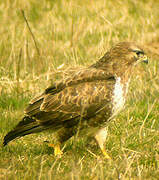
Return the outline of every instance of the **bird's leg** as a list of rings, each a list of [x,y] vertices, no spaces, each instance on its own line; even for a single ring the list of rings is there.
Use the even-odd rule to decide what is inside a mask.
[[[101,129],[94,135],[96,136],[94,136],[98,143],[103,154],[104,154],[105,158],[110,159],[110,158],[105,149],[104,145],[107,135],[107,128],[106,127]]]
[[[54,155],[57,156],[61,156],[63,153],[60,148],[61,144],[59,143],[55,143],[57,144],[50,144],[47,146],[54,148]]]
[[[55,141],[55,144],[50,144],[47,146],[55,148],[54,149],[54,155],[56,156],[60,155],[59,156],[63,154],[63,153],[60,148],[61,147],[61,143],[62,144],[74,135],[75,133],[74,129],[72,128],[73,127],[69,128],[64,127],[62,128],[57,132],[56,133],[54,141]]]

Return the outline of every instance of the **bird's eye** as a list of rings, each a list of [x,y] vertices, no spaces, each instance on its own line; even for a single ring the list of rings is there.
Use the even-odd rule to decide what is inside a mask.
[[[144,55],[144,52],[140,50],[134,50],[133,52],[134,52],[138,55],[136,56]]]

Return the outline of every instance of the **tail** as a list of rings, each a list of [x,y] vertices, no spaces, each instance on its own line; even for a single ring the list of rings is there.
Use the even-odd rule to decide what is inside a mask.
[[[38,124],[37,121],[30,117],[27,116],[23,118],[22,121],[20,121],[18,125],[4,137],[3,146],[7,145],[9,142],[18,137],[24,136],[32,133],[41,132],[43,129],[43,127]]]

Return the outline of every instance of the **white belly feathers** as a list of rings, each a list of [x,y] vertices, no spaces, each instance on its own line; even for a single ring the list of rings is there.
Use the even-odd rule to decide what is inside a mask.
[[[122,78],[118,77],[117,76],[115,86],[113,94],[113,115],[115,112],[115,114],[119,112],[123,107],[125,102],[124,89],[122,82],[121,84],[121,79]]]

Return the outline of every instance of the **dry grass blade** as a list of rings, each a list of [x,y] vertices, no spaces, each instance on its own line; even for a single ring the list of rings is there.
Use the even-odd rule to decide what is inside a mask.
[[[30,32],[34,42],[38,55],[40,56],[40,52],[36,42],[35,37],[28,22],[27,18],[26,18],[24,10],[21,10],[21,12],[26,23],[29,30],[29,32]]]
[[[139,131],[139,136],[141,142],[142,140],[142,132],[146,121],[152,111],[153,108],[156,102],[156,99],[150,107],[149,108],[149,103],[148,106],[148,110],[145,118],[144,119]]]

